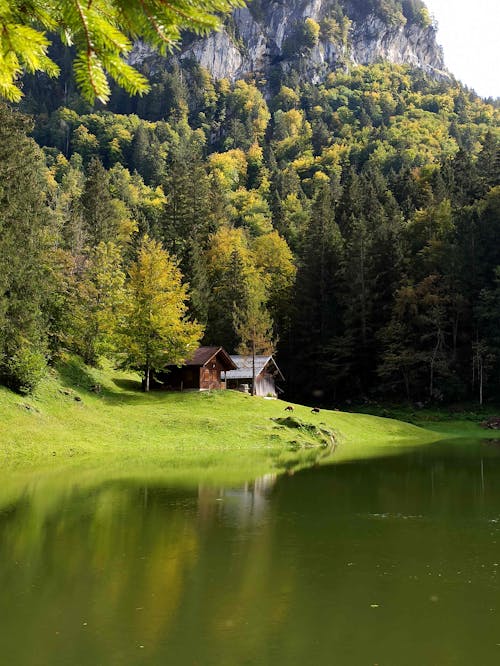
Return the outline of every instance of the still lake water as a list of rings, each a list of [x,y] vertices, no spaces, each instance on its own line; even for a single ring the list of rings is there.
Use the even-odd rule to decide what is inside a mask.
[[[216,666],[270,665],[407,666],[486,666],[500,664],[500,449],[492,442],[442,443],[392,458],[317,468],[279,477],[270,475],[244,487],[170,486],[167,482],[111,481],[51,494],[50,481],[35,493],[31,486],[0,510],[0,663],[12,666]]]

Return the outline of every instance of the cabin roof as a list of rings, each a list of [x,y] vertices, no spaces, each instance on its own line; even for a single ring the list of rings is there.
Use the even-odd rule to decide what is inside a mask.
[[[252,379],[252,356],[231,355],[231,358],[237,369],[228,371],[226,373],[226,379]],[[275,358],[271,355],[264,356],[262,355],[255,355],[255,372],[256,378],[265,371],[272,375],[279,376],[284,382],[284,377],[276,363]]]
[[[215,357],[218,357],[219,362],[221,363],[226,371],[231,370],[235,370],[237,367],[228,353],[221,347],[217,347],[200,347],[184,361],[184,366],[190,366],[203,367]]]

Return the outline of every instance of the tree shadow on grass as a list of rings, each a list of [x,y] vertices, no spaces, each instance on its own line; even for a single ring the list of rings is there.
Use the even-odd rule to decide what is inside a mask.
[[[120,404],[127,403],[145,403],[164,402],[168,396],[182,395],[178,392],[159,389],[145,393],[142,389],[141,379],[137,376],[137,379],[120,376],[117,371],[116,375],[111,371],[104,375],[102,371],[88,366],[78,357],[71,357],[70,359],[56,366],[62,390],[68,397],[76,400],[90,396],[103,398],[106,402]],[[213,396],[207,395],[204,399],[213,398]],[[184,394],[189,396],[189,391]],[[100,383],[104,380],[104,384]]]
[[[112,378],[112,384],[126,393],[116,392],[112,387],[101,384],[101,375],[100,371],[86,366],[80,358],[72,358],[71,359],[57,366],[60,383],[70,397],[76,390],[80,394],[84,393],[104,398],[108,401],[120,403],[137,401],[144,397],[144,393],[142,392],[140,380],[136,380],[123,378]]]
[[[63,363],[57,364],[56,368],[58,373],[61,384],[66,388],[71,389],[77,388],[89,392],[94,392],[95,388],[99,383],[98,378],[98,372],[93,370],[85,365],[82,361],[76,358],[73,358]]]
[[[142,385],[140,380],[138,378],[137,380],[121,378],[113,378],[113,383],[119,388],[126,391],[130,392],[139,393],[144,396],[144,392],[142,390]]]

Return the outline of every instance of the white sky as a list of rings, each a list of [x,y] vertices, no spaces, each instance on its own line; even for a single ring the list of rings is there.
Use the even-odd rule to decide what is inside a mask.
[[[462,82],[482,96],[500,97],[500,0],[425,0],[430,12],[439,22],[438,41],[443,47],[447,68]]]

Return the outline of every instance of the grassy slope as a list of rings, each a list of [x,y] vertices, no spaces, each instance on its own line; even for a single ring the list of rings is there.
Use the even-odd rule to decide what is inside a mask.
[[[498,439],[500,435],[498,431],[486,429],[480,425],[486,418],[500,414],[500,406],[491,404],[480,407],[471,403],[458,406],[451,407],[427,407],[421,410],[416,410],[411,407],[402,405],[392,406],[372,406],[361,408],[359,412],[388,417],[406,422],[451,438]]]
[[[20,397],[0,387],[0,464],[10,469],[54,467],[63,463],[66,468],[85,465],[114,467],[115,472],[130,466],[181,473],[191,470],[223,469],[226,474],[231,468],[239,479],[250,479],[271,469],[278,470],[319,462],[332,455],[332,451],[307,431],[278,426],[270,419],[285,417],[285,403],[246,396],[232,391],[205,393],[153,393],[146,395],[138,391],[137,377],[123,373],[92,371],[72,360],[52,374],[33,398]],[[323,411],[317,416],[304,406],[295,406],[293,418],[333,431],[340,442],[332,456],[336,461],[376,455],[403,446],[429,443],[441,436],[405,423],[364,415]],[[88,389],[97,382],[103,386],[99,396]]]

